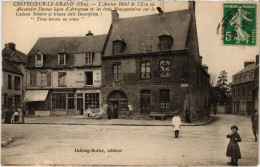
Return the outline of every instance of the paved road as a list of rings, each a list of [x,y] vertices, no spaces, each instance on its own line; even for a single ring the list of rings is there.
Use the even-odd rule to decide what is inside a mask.
[[[228,115],[222,115],[218,120],[211,124],[204,126],[190,126],[182,127],[179,140],[174,138],[174,134],[171,127],[167,126],[109,126],[87,125],[27,125],[2,125],[2,136],[14,138],[14,142],[2,148],[2,164],[23,164],[50,165],[54,164],[67,165],[71,164],[78,165],[173,165],[184,166],[189,165],[204,165],[225,166],[229,159],[225,155],[228,140],[226,136],[230,131],[230,126],[234,124],[238,124],[240,136],[243,142],[239,143],[241,151],[242,157],[238,165],[257,165],[258,143],[254,142],[254,138],[252,133],[250,119],[243,117]],[[88,151],[94,149],[99,152],[75,152],[75,149]],[[115,149],[119,152],[108,152],[109,149]]]

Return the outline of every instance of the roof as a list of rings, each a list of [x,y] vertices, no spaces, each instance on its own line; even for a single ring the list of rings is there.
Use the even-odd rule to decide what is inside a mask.
[[[7,59],[3,58],[2,61],[2,70],[5,71],[13,73],[20,74],[22,75],[22,72],[17,68]]]
[[[243,69],[234,75],[236,75],[241,74],[246,72],[254,70],[258,67],[259,67],[259,64],[254,63],[249,65],[248,65]]]
[[[95,53],[93,60],[93,62],[91,66],[101,66],[101,55],[100,55],[105,42],[106,36],[107,35],[99,35],[95,36],[72,37],[55,37],[43,38],[39,38],[34,46],[29,53],[27,64],[26,68],[31,68],[35,67],[35,55],[39,52],[43,53],[44,54],[43,61],[43,67],[46,68],[60,68],[81,67],[85,67],[83,66],[90,67],[86,65],[85,66],[84,60],[85,61],[81,54],[85,52],[91,51]],[[67,60],[67,64],[65,65],[58,65],[58,58],[57,54],[60,53],[66,53],[64,52],[68,53]]]
[[[159,40],[158,35],[167,33],[167,35],[171,35],[173,39],[173,46],[168,50],[173,51],[184,50],[186,46],[186,41],[188,33],[190,17],[189,11],[187,8],[186,10],[182,10],[170,12],[163,13],[162,15],[158,14],[143,16],[127,18],[119,18],[116,22],[112,23],[112,27],[104,51],[104,56],[108,56],[112,55],[112,41],[119,37],[123,39],[126,43],[126,47],[122,53],[122,55],[127,54],[147,53],[154,52],[160,52],[159,44]]]
[[[40,50],[41,51],[48,55],[49,54],[56,54],[62,51],[63,50],[65,50],[70,53],[82,53],[86,51],[87,49],[91,49],[93,52],[98,53],[96,52],[101,52],[105,41],[106,35],[99,35],[95,36],[91,36],[73,37],[55,37],[39,38],[33,47],[28,54],[30,55],[35,54]]]
[[[21,63],[26,63],[27,61],[27,55],[17,50],[13,50],[4,48],[2,54],[3,52],[3,57],[7,58],[8,59],[12,62],[20,63],[23,62]]]

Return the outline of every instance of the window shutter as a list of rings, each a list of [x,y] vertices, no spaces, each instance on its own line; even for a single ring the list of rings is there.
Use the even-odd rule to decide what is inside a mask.
[[[60,54],[57,55],[58,59],[58,65],[60,65]]]
[[[37,65],[37,53],[35,56],[35,68]]]
[[[49,71],[47,74],[47,86],[51,86],[51,73]]]
[[[32,84],[33,83],[32,85],[37,85],[37,74],[35,73],[34,72],[32,76],[33,76]]]

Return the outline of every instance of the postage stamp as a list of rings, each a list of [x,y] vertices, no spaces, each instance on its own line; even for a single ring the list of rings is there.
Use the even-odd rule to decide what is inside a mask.
[[[257,5],[255,4],[246,4],[242,3],[240,4],[228,3],[224,3],[223,6],[223,45],[234,45],[251,46],[255,46],[257,41],[256,42],[257,36]]]

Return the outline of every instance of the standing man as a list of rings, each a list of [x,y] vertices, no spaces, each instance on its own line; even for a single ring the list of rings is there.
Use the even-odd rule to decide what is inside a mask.
[[[257,110],[254,110],[254,112],[251,119],[252,125],[252,127],[253,133],[255,137],[255,141],[257,141],[258,127],[258,115]]]
[[[178,115],[178,111],[176,111],[175,110],[174,115],[172,119],[173,130],[175,131],[175,138],[178,138],[179,137],[179,133],[181,122],[181,120],[179,116]]]
[[[190,123],[191,122],[190,119],[190,111],[187,106],[185,110],[186,118],[185,116],[186,120],[185,118],[186,123]]]

